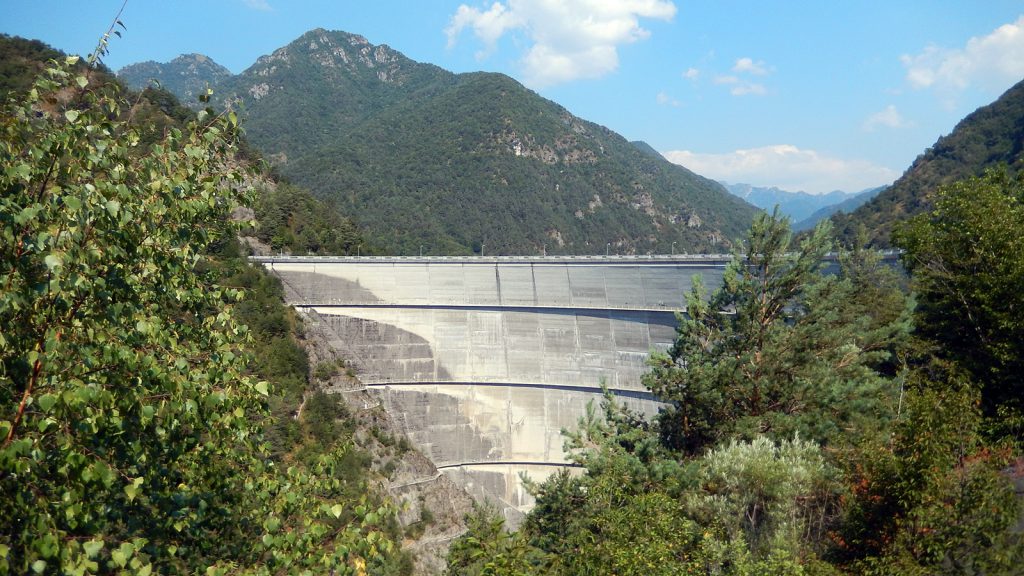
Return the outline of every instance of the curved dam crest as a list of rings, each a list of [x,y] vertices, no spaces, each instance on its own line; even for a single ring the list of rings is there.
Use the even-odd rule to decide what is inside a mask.
[[[534,503],[520,483],[520,471],[538,481],[570,465],[563,450],[562,430],[576,427],[589,402],[600,402],[602,383],[628,407],[651,416],[659,406],[641,382],[651,350],[666,351],[675,339],[676,313],[683,310],[696,274],[711,292],[719,286],[729,255],[685,257],[443,257],[403,258],[253,257],[283,281],[288,302],[331,331],[334,345],[349,359],[366,387],[375,391],[386,408],[414,444],[441,470],[478,497],[500,502],[512,523]]]

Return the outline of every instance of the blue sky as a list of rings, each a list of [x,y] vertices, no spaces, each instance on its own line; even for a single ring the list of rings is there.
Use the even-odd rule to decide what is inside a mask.
[[[416,60],[459,72],[482,70],[507,73],[580,117],[602,124],[632,140],[644,140],[669,157],[699,173],[717,179],[820,193],[835,189],[853,191],[891,182],[927,147],[975,108],[989,103],[1024,77],[1024,4],[1019,0],[963,0],[820,2],[762,0],[491,0],[487,2],[449,0],[175,0],[129,0],[122,17],[128,31],[112,42],[107,64],[113,69],[142,60],[167,61],[182,53],[202,52],[236,73],[312,28],[338,29],[363,35],[376,44],[387,44]],[[121,6],[123,0],[90,0],[88,10],[72,0],[0,0],[0,32],[40,39],[67,52],[88,53]]]

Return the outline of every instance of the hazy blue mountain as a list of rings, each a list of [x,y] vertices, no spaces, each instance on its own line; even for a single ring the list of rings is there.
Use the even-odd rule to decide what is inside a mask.
[[[808,230],[812,228],[820,221],[827,218],[839,212],[850,213],[860,206],[869,201],[887,188],[885,185],[880,187],[870,188],[855,194],[838,203],[826,206],[817,210],[808,217],[793,224],[793,229],[796,231]]]
[[[791,222],[796,222],[809,217],[817,210],[842,202],[858,194],[839,191],[833,191],[826,194],[812,194],[800,191],[794,192],[783,190],[776,187],[761,187],[748,184],[732,184],[721,182],[729,192],[766,211],[771,211],[777,204],[783,213],[790,217]]]
[[[281,173],[353,217],[377,245],[396,253],[464,253],[606,253],[668,252],[675,242],[679,251],[723,250],[744,233],[756,209],[726,192],[720,185],[643,150],[608,129],[579,118],[504,75],[489,73],[453,74],[435,66],[415,62],[388,47],[374,45],[358,35],[317,29],[262,58],[241,74],[219,82],[219,102],[237,108],[244,117],[248,138]]]

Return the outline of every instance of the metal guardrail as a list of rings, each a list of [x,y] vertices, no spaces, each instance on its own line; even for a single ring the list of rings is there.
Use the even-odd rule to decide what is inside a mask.
[[[709,254],[687,255],[676,255],[607,255],[559,256],[338,256],[294,255],[250,256],[249,261],[265,264],[282,263],[347,263],[380,264],[393,263],[403,264],[416,263],[453,263],[476,264],[521,263],[546,264],[640,263],[695,263],[699,264],[727,262],[733,257],[728,254]]]
[[[371,264],[450,263],[483,264],[516,263],[549,264],[638,263],[725,264],[732,260],[733,254],[658,254],[656,255],[578,255],[574,256],[554,255],[550,256],[508,255],[486,256],[340,256],[294,255],[248,256],[250,261],[263,264],[284,263],[362,263]],[[879,251],[884,260],[896,260],[903,252],[899,250],[891,249]],[[838,259],[839,253],[831,252],[825,255],[825,260],[834,261]]]
[[[428,303],[418,302],[398,302],[347,300],[306,300],[289,301],[288,305],[304,309],[312,308],[339,309],[365,308],[388,309],[409,309],[480,310],[521,311],[548,310],[594,311],[617,312],[685,313],[687,309],[685,303],[674,304],[641,305],[631,306],[629,302],[617,303],[600,306],[596,305],[570,304],[506,304],[498,302],[486,303],[467,302],[463,300],[433,300]]]

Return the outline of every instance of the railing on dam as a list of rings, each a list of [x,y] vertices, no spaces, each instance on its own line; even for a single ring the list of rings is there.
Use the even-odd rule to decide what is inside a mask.
[[[728,254],[675,254],[673,255],[594,255],[572,256],[513,256],[509,255],[483,256],[342,256],[290,255],[249,256],[251,261],[264,264],[285,263],[434,263],[459,264],[610,264],[608,265],[647,263],[699,264],[720,263],[724,265],[733,258]]]
[[[505,255],[483,256],[438,255],[410,256],[379,256],[283,255],[249,256],[250,261],[263,264],[288,263],[432,263],[459,264],[581,264],[585,265],[604,264],[612,265],[623,264],[692,264],[699,265],[718,264],[723,266],[732,260],[733,254],[663,254],[641,255]],[[895,261],[903,251],[891,249],[880,252],[885,261]],[[834,261],[838,259],[838,253],[832,252],[825,256],[825,261]]]

